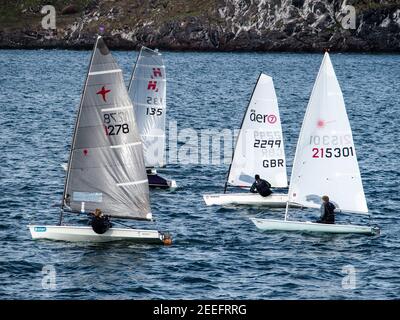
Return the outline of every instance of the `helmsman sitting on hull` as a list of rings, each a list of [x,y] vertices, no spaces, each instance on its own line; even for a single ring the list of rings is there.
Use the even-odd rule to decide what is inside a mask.
[[[255,181],[251,187],[250,190],[250,192],[255,193],[259,193],[261,196],[266,197],[272,194],[271,188],[271,184],[267,181],[263,179],[262,180],[258,174],[256,174],[255,177]]]
[[[334,204],[329,201],[329,197],[325,195],[321,198],[323,202],[321,206],[321,215],[317,222],[318,223],[334,224],[335,222],[335,211],[334,213],[335,208],[336,208]]]
[[[108,229],[112,227],[112,225],[110,221],[108,216],[103,214],[100,209],[96,209],[93,213],[89,214],[91,215],[89,223],[92,227],[93,231],[97,233],[98,234],[104,234]]]

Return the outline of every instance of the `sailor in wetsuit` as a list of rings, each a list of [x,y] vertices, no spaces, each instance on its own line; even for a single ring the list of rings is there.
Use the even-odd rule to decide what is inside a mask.
[[[108,229],[112,227],[112,225],[107,215],[103,215],[100,209],[95,209],[94,213],[91,213],[90,221],[89,222],[92,227],[93,231],[97,233],[97,234],[101,234],[105,233]]]
[[[271,188],[271,184],[268,181],[261,179],[259,175],[257,173],[255,176],[255,181],[251,187],[250,190],[250,192],[254,193],[258,193],[262,196],[264,197],[268,196],[273,193],[272,192],[270,189]]]
[[[329,201],[329,197],[325,195],[321,198],[323,202],[320,209],[321,211],[321,215],[319,219],[318,218],[317,223],[334,224],[335,222],[335,211],[334,213],[335,208],[336,208],[334,204]]]

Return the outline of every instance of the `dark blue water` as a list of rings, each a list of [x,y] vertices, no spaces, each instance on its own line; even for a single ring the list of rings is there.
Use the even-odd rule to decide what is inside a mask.
[[[383,232],[377,237],[353,235],[320,235],[259,232],[247,217],[253,216],[281,218],[282,210],[256,209],[220,209],[203,205],[201,194],[222,191],[228,165],[172,164],[162,173],[176,179],[180,187],[175,192],[151,191],[153,213],[158,222],[134,225],[171,231],[175,243],[169,247],[120,243],[95,245],[40,241],[32,241],[26,225],[30,223],[55,224],[58,219],[58,204],[63,191],[64,173],[59,164],[67,159],[76,111],[88,63],[90,52],[59,51],[0,51],[0,178],[0,298],[5,299],[123,299],[188,298],[279,299],[391,299],[400,297],[400,246],[399,241],[400,159],[398,131],[400,115],[400,55],[332,54],[331,58],[343,91],[352,128],[369,208],[373,216],[371,223],[378,224]],[[238,128],[259,72],[263,71],[274,78],[286,142],[286,151],[289,169],[292,163],[295,145],[308,100],[323,54],[239,53],[178,53],[164,52],[168,75],[168,121],[176,120],[179,129]],[[42,267],[51,265],[56,269],[56,290],[42,288]],[[136,52],[116,52],[115,56],[128,79]],[[351,290],[341,284],[346,274],[341,270],[350,264],[355,270],[355,284]],[[348,221],[350,217],[340,217],[341,221]]]

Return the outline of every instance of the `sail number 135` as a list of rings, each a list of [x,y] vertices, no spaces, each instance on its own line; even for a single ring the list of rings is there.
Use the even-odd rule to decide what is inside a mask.
[[[354,156],[354,152],[353,147],[345,147],[341,148],[312,148],[313,158],[330,158],[335,157],[333,158],[345,157]]]
[[[154,115],[161,116],[162,114],[163,109],[161,108],[147,107],[146,110],[146,115]]]

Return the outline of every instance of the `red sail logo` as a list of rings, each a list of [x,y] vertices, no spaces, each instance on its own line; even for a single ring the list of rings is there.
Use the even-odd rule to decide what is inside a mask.
[[[156,77],[162,77],[161,69],[159,68],[153,68],[153,76]]]
[[[107,102],[106,97],[106,95],[110,92],[112,91],[110,90],[108,90],[104,87],[106,86],[102,86],[101,90],[96,93],[98,95],[100,94],[101,95],[104,102]]]
[[[157,81],[149,81],[148,84],[147,90],[156,90],[157,88]]]

